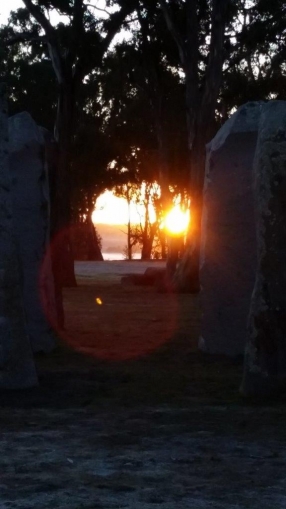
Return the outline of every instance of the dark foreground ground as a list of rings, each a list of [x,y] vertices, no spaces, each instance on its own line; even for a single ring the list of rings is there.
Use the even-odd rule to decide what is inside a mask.
[[[56,351],[48,356],[38,356],[36,360],[41,385],[35,390],[0,394],[0,449],[0,509],[120,509],[186,509],[226,508],[277,509],[286,508],[286,401],[245,401],[238,392],[242,372],[242,362],[203,356],[196,348],[199,331],[199,304],[197,296],[159,294],[149,287],[121,286],[119,274],[125,271],[125,265],[115,274],[115,265],[108,265],[105,273],[101,266],[100,271],[81,273],[78,288],[65,290],[67,324]]]

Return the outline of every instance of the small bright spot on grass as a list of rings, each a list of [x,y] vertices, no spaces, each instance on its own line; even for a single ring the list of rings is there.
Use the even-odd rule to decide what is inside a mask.
[[[172,234],[176,235],[183,234],[187,229],[190,220],[189,211],[183,211],[178,204],[170,210],[166,216],[164,224],[167,230]]]
[[[102,305],[104,303],[102,301],[98,296],[95,300],[98,305]]]

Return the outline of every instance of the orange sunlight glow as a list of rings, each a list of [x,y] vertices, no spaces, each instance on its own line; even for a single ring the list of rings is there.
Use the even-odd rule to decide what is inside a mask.
[[[189,224],[190,218],[189,211],[183,211],[178,204],[169,211],[165,218],[163,227],[166,227],[169,233],[176,235],[183,234],[187,229]]]

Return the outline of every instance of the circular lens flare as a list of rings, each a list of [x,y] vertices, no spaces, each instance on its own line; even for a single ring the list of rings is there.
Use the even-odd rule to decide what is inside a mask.
[[[97,280],[97,272],[95,267],[94,282],[79,279],[77,288],[65,286],[63,293],[65,316],[65,326],[61,326],[61,315],[57,316],[58,311],[62,312],[61,306],[56,310],[55,298],[53,284],[51,294],[42,290],[41,294],[43,310],[48,321],[59,339],[60,344],[66,344],[79,353],[109,362],[121,362],[133,359],[139,359],[151,354],[170,341],[177,333],[177,329],[180,325],[180,317],[179,302],[176,294],[172,292],[150,294],[141,291],[129,292],[113,290],[114,284],[110,285]],[[62,241],[65,237],[65,231],[61,231],[53,240],[47,250],[41,271],[41,278],[49,278],[51,260],[62,245]],[[112,264],[107,263],[109,267],[109,274],[113,274]],[[126,261],[122,261],[122,268]],[[72,226],[70,232],[74,232]]]

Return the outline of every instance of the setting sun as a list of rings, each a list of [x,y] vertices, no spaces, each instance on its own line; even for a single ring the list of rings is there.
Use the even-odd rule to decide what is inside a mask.
[[[176,235],[183,234],[187,230],[190,219],[189,211],[183,211],[178,204],[172,208],[166,216],[165,220],[164,225],[168,231],[172,234],[178,234]]]

